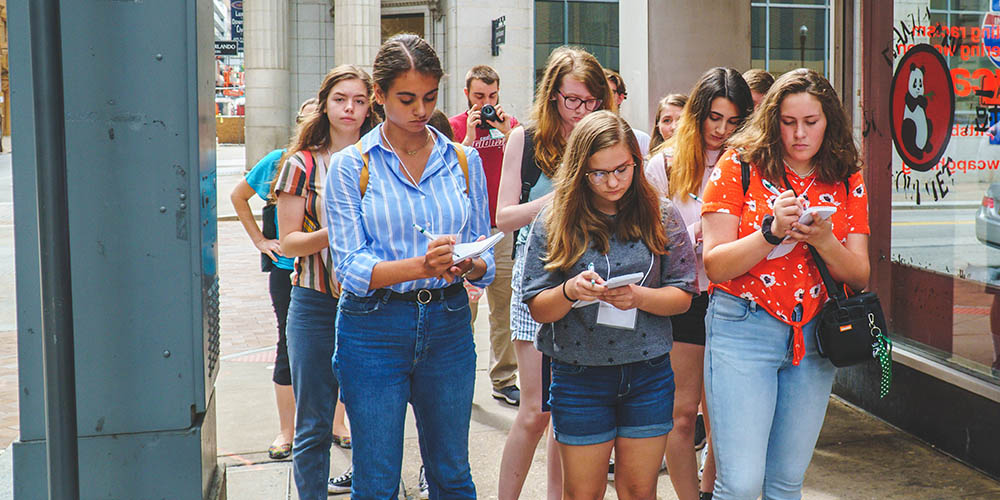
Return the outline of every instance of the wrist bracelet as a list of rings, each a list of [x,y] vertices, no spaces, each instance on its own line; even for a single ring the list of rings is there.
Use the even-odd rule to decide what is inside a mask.
[[[576,302],[575,300],[570,298],[566,291],[566,285],[568,281],[564,281],[563,285],[562,286],[562,292],[564,296],[567,301],[575,303]]]

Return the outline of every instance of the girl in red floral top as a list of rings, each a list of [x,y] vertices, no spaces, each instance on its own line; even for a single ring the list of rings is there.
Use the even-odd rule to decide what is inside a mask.
[[[831,363],[817,354],[815,336],[818,313],[828,295],[807,245],[813,246],[826,263],[834,279],[859,290],[867,287],[869,277],[867,196],[847,115],[829,82],[813,70],[800,69],[782,75],[767,94],[746,127],[728,142],[736,149],[723,154],[704,191],[703,220],[704,262],[712,294],[706,321],[705,385],[711,419],[717,470],[714,499],[800,498],[803,479],[822,425],[835,371]],[[811,206],[835,206],[836,212],[828,219],[807,224],[798,223],[800,215]],[[795,246],[786,254],[778,257],[773,252],[782,240]],[[745,190],[741,161],[749,163],[748,184]]]

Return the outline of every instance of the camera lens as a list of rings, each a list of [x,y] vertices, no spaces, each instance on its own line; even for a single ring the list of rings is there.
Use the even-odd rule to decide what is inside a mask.
[[[488,128],[492,127],[488,124],[488,121],[500,121],[497,114],[496,109],[491,105],[487,104],[482,108],[481,113],[481,121],[479,125],[480,128]]]

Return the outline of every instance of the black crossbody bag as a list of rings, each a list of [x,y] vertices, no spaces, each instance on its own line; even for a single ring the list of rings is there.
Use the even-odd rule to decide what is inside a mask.
[[[853,366],[867,361],[878,360],[882,371],[881,384],[881,397],[885,397],[891,384],[892,369],[891,362],[892,341],[886,335],[887,327],[883,311],[878,296],[873,292],[852,293],[849,297],[845,292],[844,287],[833,279],[824,261],[814,247],[807,244],[808,249],[816,264],[821,276],[829,298],[820,311],[816,334],[818,353],[831,361],[834,366],[841,367]],[[845,180],[845,191],[849,194],[849,186]],[[791,189],[788,179],[784,178],[786,186]]]

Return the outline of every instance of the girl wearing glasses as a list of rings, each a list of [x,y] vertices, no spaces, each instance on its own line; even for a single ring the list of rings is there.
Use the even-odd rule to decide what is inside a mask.
[[[535,96],[530,127],[516,127],[509,136],[503,159],[496,220],[499,230],[510,233],[521,228],[515,241],[515,264],[512,272],[511,331],[521,382],[521,400],[516,418],[505,443],[499,477],[499,500],[513,500],[519,497],[539,440],[549,424],[549,413],[542,410],[542,356],[533,345],[539,325],[531,319],[530,313],[520,299],[521,270],[523,266],[522,249],[527,239],[527,226],[545,203],[551,200],[552,182],[563,155],[569,135],[579,121],[593,111],[612,109],[612,95],[602,69],[595,57],[582,49],[571,47],[559,47],[550,54],[544,74]],[[560,500],[562,475],[554,443],[550,438],[548,450],[547,493],[549,499]]]
[[[584,118],[571,134],[564,160],[554,179],[554,196],[533,221],[525,251],[522,298],[536,321],[542,323],[534,345],[553,360],[550,400],[553,428],[562,461],[564,498],[602,498],[606,487],[605,466],[615,448],[615,484],[621,498],[654,498],[660,461],[672,420],[674,384],[670,358],[672,343],[670,316],[686,311],[697,290],[694,252],[679,214],[668,199],[660,199],[641,173],[642,155],[630,126],[614,112],[601,111]],[[609,288],[604,285],[610,279],[635,274],[634,284]]]
[[[666,459],[672,483],[680,500],[694,500],[710,498],[715,475],[714,458],[710,445],[706,454],[703,484],[699,493],[698,467],[693,446],[699,404],[704,400],[703,380],[705,340],[705,314],[707,310],[709,280],[705,273],[700,251],[702,237],[701,206],[700,197],[713,173],[724,143],[754,109],[750,89],[737,70],[718,67],[707,71],[696,84],[682,112],[676,132],[650,160],[645,173],[650,183],[674,202],[686,225],[688,234],[696,250],[700,295],[694,299],[688,312],[672,318],[675,345],[671,355],[676,376],[676,392],[674,402],[674,428],[667,440]],[[704,418],[706,437],[710,432],[710,419]],[[698,442],[696,446],[705,446],[706,442]]]

